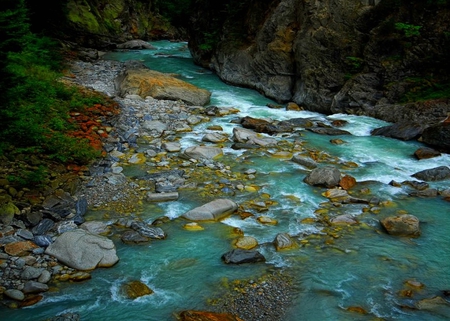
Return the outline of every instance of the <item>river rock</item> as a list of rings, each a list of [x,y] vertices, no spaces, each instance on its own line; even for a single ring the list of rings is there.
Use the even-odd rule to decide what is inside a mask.
[[[128,244],[135,244],[144,243],[149,241],[149,238],[144,236],[143,236],[136,231],[132,230],[134,231],[126,231],[122,234],[121,239],[123,243]]]
[[[427,189],[423,190],[413,191],[409,193],[410,196],[417,197],[427,198],[436,197],[438,196],[438,190],[436,189]]]
[[[380,221],[382,225],[390,235],[416,237],[420,236],[421,232],[420,233],[419,219],[415,216],[407,214],[407,215],[390,216],[385,218]]]
[[[443,314],[448,316],[450,312],[450,303],[443,298],[439,296],[435,296],[431,298],[427,298],[420,300],[415,303],[415,307],[420,310],[425,310],[439,312]]]
[[[227,313],[221,313],[204,311],[200,311],[186,310],[187,311],[182,311],[179,315],[177,319],[181,321],[243,321],[242,319],[234,315]]]
[[[219,143],[224,142],[228,140],[228,137],[222,134],[218,133],[207,133],[202,139],[202,141],[214,143]]]
[[[311,128],[307,128],[307,130],[313,132],[317,134],[333,136],[342,135],[351,135],[351,133],[345,130],[335,128],[319,127],[315,127]]]
[[[222,255],[222,260],[227,264],[237,264],[250,263],[265,262],[265,258],[260,252],[252,250],[235,249],[233,250],[228,252]]]
[[[344,190],[348,190],[352,188],[356,185],[356,179],[353,177],[349,175],[346,175],[342,177],[339,183],[339,187],[340,185]]]
[[[191,158],[199,160],[204,159],[213,159],[219,156],[223,155],[223,153],[222,149],[218,147],[208,146],[193,146],[195,147],[190,147],[185,150],[184,153],[188,158]]]
[[[421,171],[414,174],[412,176],[418,179],[425,181],[436,181],[448,179],[450,178],[450,169],[446,166],[440,166],[438,167]]]
[[[317,167],[317,163],[311,158],[307,156],[305,156],[298,154],[294,154],[291,160],[296,163],[310,169],[313,169]]]
[[[259,133],[266,133],[271,135],[283,131],[278,128],[278,127],[271,123],[265,120],[246,116],[241,119],[241,125],[245,128],[251,129]]]
[[[149,202],[160,202],[173,201],[178,199],[179,197],[179,193],[177,192],[156,193],[154,193],[148,192],[146,196],[146,200]]]
[[[352,215],[348,214],[342,214],[344,215],[339,215],[329,220],[332,225],[354,225],[358,224],[358,222]]]
[[[378,136],[382,136],[394,138],[404,140],[410,140],[418,138],[422,134],[424,127],[422,124],[405,122],[406,123],[398,123],[391,125],[378,128],[371,131],[371,135]]]
[[[152,239],[165,239],[167,236],[165,232],[160,228],[151,226],[144,222],[137,221],[133,221],[130,227],[141,235]]]
[[[250,250],[258,246],[258,242],[257,241],[254,237],[248,236],[243,236],[236,240],[235,245],[237,248],[246,250]]]
[[[218,221],[228,216],[233,213],[238,209],[238,205],[234,202],[230,200],[226,199],[217,199],[199,207],[193,209],[183,214],[182,217],[192,221],[202,221],[209,220]]]
[[[314,169],[304,178],[304,182],[310,185],[315,186],[324,186],[328,188],[334,187],[338,185],[341,179],[341,175],[340,171],[336,168],[332,166],[327,166]]]
[[[37,281],[41,283],[48,283],[51,279],[51,273],[47,270],[43,270]]]
[[[133,299],[154,293],[148,286],[140,281],[132,281],[122,285],[122,290],[125,295],[130,299]]]
[[[85,230],[93,234],[105,234],[110,232],[111,228],[107,223],[100,221],[88,221],[80,225],[80,228]]]
[[[50,245],[53,241],[52,237],[49,235],[36,235],[34,238],[34,240],[35,244],[41,247],[46,247]]]
[[[115,82],[121,97],[125,97],[127,95],[138,95],[143,98],[150,96],[156,99],[167,100],[180,100],[190,105],[199,106],[204,106],[209,102],[211,93],[205,89],[201,89],[191,84],[166,74],[152,70],[144,69],[130,69],[125,71],[117,77]]]
[[[418,149],[414,152],[414,156],[418,159],[420,160],[423,159],[427,159],[437,157],[441,155],[441,153],[440,152],[428,147],[423,147]]]
[[[117,44],[116,47],[118,49],[154,49],[156,48],[149,43],[143,40],[138,39],[134,39],[120,44]]]
[[[51,229],[52,229],[55,224],[53,220],[46,218],[42,220],[37,226],[33,227],[32,232],[35,235],[42,235],[46,233]]]
[[[20,210],[11,202],[9,202],[2,204],[0,202],[0,222],[5,225],[10,225],[14,217],[14,215],[19,214],[20,214]]]
[[[34,281],[27,281],[24,285],[24,287],[22,291],[26,294],[33,293],[39,293],[48,291],[49,287],[46,284]]]
[[[181,144],[178,142],[166,142],[161,145],[162,148],[169,152],[179,152],[181,149]]]
[[[24,293],[22,291],[15,289],[9,289],[5,291],[4,294],[5,295],[10,298],[14,300],[21,301],[23,301],[25,297]]]
[[[278,234],[277,234],[273,242],[277,251],[292,248],[296,245],[288,233],[280,233]]]
[[[449,118],[447,117],[447,121],[445,121],[429,127],[424,130],[421,137],[422,141],[425,143],[440,149],[450,152],[450,123],[448,120]]]
[[[113,265],[118,262],[119,258],[117,256],[115,247],[113,242],[106,237],[95,235],[81,229],[77,229],[63,233],[46,249],[45,253],[55,257],[63,263],[72,268],[80,270],[91,270],[100,267],[108,267]]]
[[[30,241],[18,241],[20,242],[15,242],[9,243],[4,246],[4,251],[8,254],[12,256],[23,256],[27,255],[35,249],[39,247],[34,243]]]

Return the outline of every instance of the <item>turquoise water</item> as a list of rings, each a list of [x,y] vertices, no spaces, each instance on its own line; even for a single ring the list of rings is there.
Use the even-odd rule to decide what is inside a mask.
[[[257,170],[256,177],[251,183],[261,188],[256,192],[241,193],[231,198],[240,204],[250,200],[262,200],[265,193],[277,203],[261,214],[277,219],[278,225],[261,225],[254,218],[242,219],[232,216],[220,223],[205,223],[205,231],[195,232],[183,229],[185,221],[177,218],[192,207],[211,201],[183,190],[179,201],[148,206],[142,218],[149,222],[162,215],[170,216],[171,222],[162,226],[168,235],[167,239],[140,246],[124,246],[117,237],[113,239],[117,246],[120,262],[112,268],[95,270],[90,281],[73,284],[64,284],[55,292],[46,292],[44,300],[32,307],[19,310],[0,310],[1,320],[41,320],[63,312],[78,312],[83,320],[175,320],[174,313],[186,309],[209,309],[208,299],[217,297],[225,280],[256,278],[270,269],[287,269],[294,277],[295,297],[286,317],[285,321],[349,320],[449,320],[449,308],[444,308],[433,312],[402,308],[406,305],[411,306],[418,300],[440,295],[442,290],[450,290],[450,217],[449,204],[441,199],[423,199],[407,197],[407,191],[387,185],[392,179],[399,182],[411,179],[410,175],[420,170],[450,163],[449,155],[427,160],[418,161],[411,155],[421,144],[417,142],[404,142],[386,138],[369,136],[370,130],[387,123],[372,118],[347,115],[334,115],[328,118],[320,114],[269,109],[265,105],[273,102],[251,90],[229,86],[221,82],[214,74],[193,64],[185,43],[154,42],[156,49],[124,53],[110,53],[107,58],[122,60],[134,59],[143,60],[151,69],[179,74],[183,79],[212,92],[211,105],[235,107],[242,111],[237,115],[281,120],[298,117],[311,118],[327,122],[331,119],[345,119],[349,123],[343,128],[354,135],[337,137],[345,141],[344,145],[332,145],[329,137],[303,131],[278,139],[289,141],[301,141],[307,149],[329,155],[330,162],[346,173],[355,177],[360,184],[356,190],[367,188],[371,195],[391,203],[381,207],[379,214],[364,211],[365,205],[356,204],[340,208],[331,208],[330,212],[353,214],[358,217],[361,224],[328,243],[329,237],[309,238],[309,243],[292,250],[277,252],[270,246],[262,246],[261,251],[267,258],[267,264],[228,266],[220,262],[221,255],[233,248],[232,243],[237,236],[232,229],[237,226],[247,235],[255,237],[260,244],[273,241],[278,232],[286,232],[298,236],[321,233],[323,226],[301,223],[303,219],[315,217],[315,212],[327,199],[321,195],[325,190],[308,186],[302,182],[307,172],[301,166],[289,161],[271,157],[269,152],[235,151],[227,147],[222,162],[232,164],[235,173],[251,168]],[[378,222],[380,218],[404,211],[421,218],[422,236],[416,239],[393,237],[382,232]],[[133,301],[123,298],[119,289],[123,281],[139,279],[148,285],[155,293]],[[198,125],[193,133],[186,134],[182,142],[184,148],[198,143],[206,127],[212,124],[220,124],[230,134],[234,125],[229,123],[236,115],[212,119],[211,123]],[[399,292],[408,288],[404,282],[408,280],[416,280],[426,285],[409,298],[400,297]],[[360,307],[367,311],[366,315],[347,311],[348,307]],[[432,183],[433,187],[442,189],[448,186],[448,181]],[[357,167],[346,166],[346,162],[355,162]],[[233,158],[240,161],[233,164]]]

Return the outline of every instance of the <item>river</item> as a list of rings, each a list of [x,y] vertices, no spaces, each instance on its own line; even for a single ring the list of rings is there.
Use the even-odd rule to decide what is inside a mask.
[[[328,156],[329,162],[339,167],[342,172],[354,176],[359,183],[356,189],[366,189],[371,197],[377,196],[385,205],[367,210],[363,203],[328,210],[354,215],[361,222],[356,228],[344,228],[334,239],[322,234],[322,225],[301,222],[305,219],[317,217],[315,213],[327,199],[321,195],[326,189],[309,186],[302,182],[308,171],[287,159],[273,157],[269,152],[235,151],[226,143],[224,161],[234,167],[235,171],[254,169],[257,173],[252,183],[258,189],[230,197],[238,203],[269,198],[276,202],[263,214],[279,221],[277,225],[264,225],[251,218],[246,220],[233,216],[219,223],[204,223],[205,230],[196,233],[182,228],[186,221],[177,218],[185,212],[210,200],[181,191],[179,201],[147,206],[142,218],[150,222],[161,215],[169,216],[172,221],[162,227],[170,237],[163,241],[155,241],[143,246],[128,246],[115,239],[120,261],[115,267],[93,271],[91,280],[76,284],[62,284],[56,291],[45,293],[44,300],[32,307],[6,312],[4,320],[42,320],[63,312],[75,312],[80,314],[82,320],[175,320],[174,313],[187,309],[209,310],[208,299],[217,297],[225,280],[243,279],[257,277],[270,269],[286,269],[294,278],[295,298],[287,313],[285,321],[355,320],[449,320],[449,308],[444,306],[433,311],[403,308],[420,300],[442,295],[441,290],[450,290],[450,218],[449,203],[440,198],[418,198],[408,196],[408,189],[388,185],[393,180],[400,182],[412,179],[411,175],[420,170],[450,164],[450,156],[446,154],[436,158],[419,161],[413,157],[414,151],[422,145],[418,142],[405,142],[388,138],[370,136],[370,130],[388,124],[373,118],[341,114],[328,117],[312,112],[268,108],[266,104],[274,102],[249,89],[233,87],[223,83],[211,72],[193,64],[185,43],[152,42],[156,49],[107,54],[107,59],[124,60],[135,59],[142,60],[151,69],[178,74],[185,80],[212,92],[211,105],[236,107],[240,114],[212,119],[210,123],[197,125],[192,133],[183,134],[182,147],[198,145],[208,125],[220,125],[229,135],[235,125],[229,121],[238,116],[248,116],[281,120],[300,117],[310,118],[328,123],[330,119],[341,119],[349,122],[342,128],[353,134],[335,137],[320,135],[306,131],[276,139],[291,141],[295,139],[307,148]],[[232,249],[232,243],[236,236],[232,231],[237,226],[247,235],[255,237],[259,243],[272,242],[277,234],[286,232],[299,238],[315,235],[294,249],[278,252],[272,246],[264,245],[259,249],[267,259],[267,263],[236,266],[225,265],[220,258],[222,254]],[[420,218],[422,235],[416,239],[390,236],[383,231],[379,224],[379,219],[399,213],[410,213]],[[138,278],[156,292],[132,301],[124,298],[119,291],[121,282]],[[448,181],[430,183],[431,187],[442,189],[449,187]],[[410,287],[405,283],[412,280],[420,282],[425,286],[419,289]],[[340,138],[346,142],[341,145],[330,144],[330,138]],[[347,310],[352,307],[361,307],[367,314]],[[411,290],[411,296],[400,295],[403,290]]]

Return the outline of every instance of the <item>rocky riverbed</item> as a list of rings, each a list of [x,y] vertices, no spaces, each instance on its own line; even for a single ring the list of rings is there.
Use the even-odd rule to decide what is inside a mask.
[[[260,188],[251,182],[258,174],[254,169],[238,170],[234,165],[243,159],[217,158],[223,154],[222,143],[232,140],[234,149],[270,150],[271,157],[291,160],[309,170],[304,182],[310,185],[327,187],[324,196],[330,200],[320,206],[311,222],[322,225],[324,238],[330,244],[350,227],[359,225],[358,219],[345,213],[348,204],[362,204],[363,211],[375,213],[387,204],[362,187],[359,192],[346,192],[357,184],[353,177],[343,174],[334,166],[317,167],[318,163],[338,164],[340,160],[323,152],[307,149],[301,140],[290,142],[280,139],[284,133],[290,133],[300,126],[327,136],[344,133],[338,127],[341,122],[335,120],[327,124],[301,119],[294,119],[282,122],[270,122],[247,117],[237,119],[232,138],[217,127],[208,127],[210,132],[202,138],[202,142],[214,144],[186,147],[181,145],[180,138],[193,130],[194,126],[214,118],[238,112],[235,108],[194,106],[180,100],[162,100],[131,93],[117,82],[124,70],[144,68],[137,62],[120,62],[99,60],[94,62],[74,61],[65,80],[106,94],[119,104],[120,113],[98,120],[103,126],[96,131],[108,130],[102,145],[106,156],[78,173],[55,178],[52,183],[56,188],[34,194],[31,190],[14,191],[6,180],[0,181],[3,191],[1,196],[8,199],[4,211],[10,213],[8,222],[4,218],[0,230],[1,289],[5,304],[11,307],[21,307],[34,304],[43,298],[42,294],[61,281],[89,279],[92,268],[114,265],[119,258],[115,256],[114,247],[104,235],[118,234],[124,243],[139,243],[154,239],[164,239],[166,235],[160,225],[167,221],[168,217],[162,217],[149,225],[139,219],[146,202],[177,200],[179,189],[210,198],[223,199],[242,192],[254,192]],[[212,301],[211,310],[232,313],[247,321],[258,320],[282,320],[284,311],[292,299],[289,276],[277,272],[256,280],[237,280],[228,285],[230,291],[222,297]],[[243,219],[253,215],[252,210],[262,214],[277,202],[262,194],[259,198],[238,204],[228,202],[221,213],[218,204],[196,215],[212,215],[213,219],[235,212]],[[390,219],[383,223],[386,230],[393,235],[406,235],[416,237],[420,235],[419,222],[416,217],[409,215]],[[257,241],[243,235],[234,245],[244,251],[235,258],[225,260],[235,263],[264,260],[256,254]],[[399,188],[412,188],[412,197],[449,197],[450,191],[430,189],[427,183],[394,182],[390,184]],[[290,235],[281,232],[270,245],[280,250],[314,242],[306,236]],[[96,253],[96,260],[87,262],[79,257],[68,259],[70,254],[63,252],[73,244],[78,248],[89,248],[98,243],[105,244]],[[418,174],[421,180],[447,179],[450,175],[447,167]],[[199,216],[189,216],[186,212],[185,218],[195,221],[185,225],[187,229],[201,228]],[[89,209],[96,209],[96,221],[85,222],[84,216]],[[272,218],[261,214],[256,219],[261,224],[277,224]],[[358,165],[347,161],[339,166],[351,168]],[[17,202],[25,194],[27,202]],[[118,97],[119,90],[125,94]]]

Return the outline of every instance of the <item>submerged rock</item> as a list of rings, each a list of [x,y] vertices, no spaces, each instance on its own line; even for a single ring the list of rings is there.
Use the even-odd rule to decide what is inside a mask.
[[[222,256],[222,260],[227,264],[237,264],[250,263],[265,262],[265,258],[260,252],[252,250],[235,249],[233,250],[228,252],[223,255]]]
[[[194,221],[201,221],[210,220],[217,221],[233,213],[238,209],[238,205],[234,202],[230,200],[226,199],[217,199],[213,201],[191,210],[181,216],[187,219]]]
[[[246,250],[250,250],[258,246],[258,242],[257,241],[254,237],[248,236],[243,236],[236,240],[235,245],[238,248]]]
[[[419,237],[421,233],[419,223],[419,219],[415,216],[407,214],[407,215],[392,216],[384,218],[380,222],[382,225],[390,235],[400,236]]]
[[[133,299],[154,293],[148,286],[140,281],[132,281],[128,283],[123,285],[122,288],[123,293],[130,299]]]
[[[273,242],[275,246],[277,251],[283,250],[284,249],[288,249],[293,247],[296,245],[288,233],[280,233],[278,234],[277,234]]]
[[[422,159],[427,159],[437,157],[441,155],[441,153],[440,152],[428,147],[424,147],[417,149],[414,153],[414,155],[417,159],[421,160]]]
[[[95,235],[81,229],[77,229],[63,233],[46,249],[45,253],[55,257],[60,261],[70,267],[80,270],[91,270],[100,267],[110,267],[117,263],[119,259],[116,253],[116,249],[114,243],[106,237]]]

